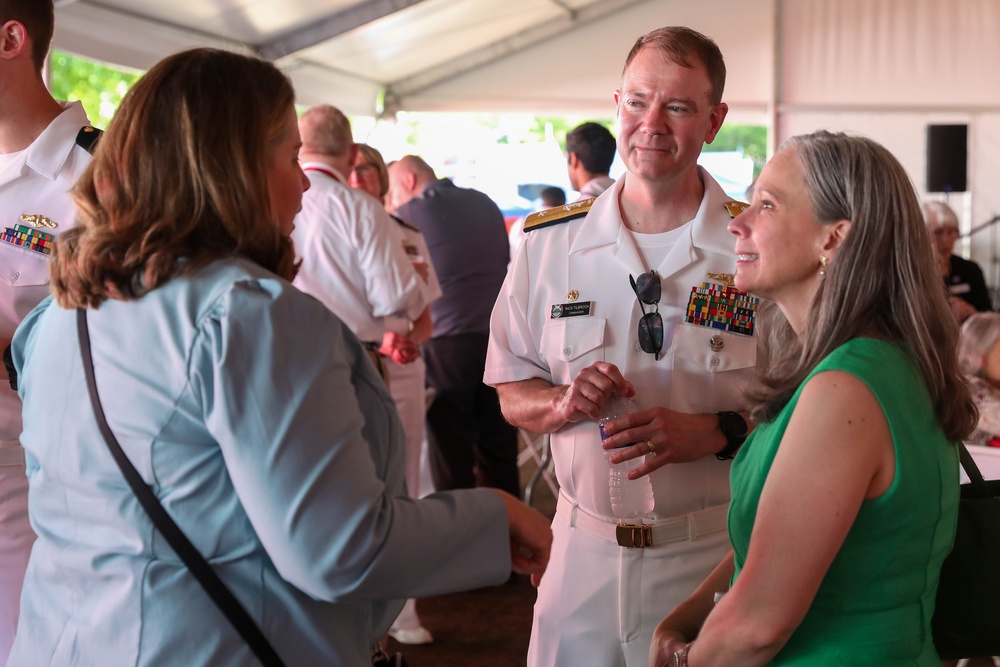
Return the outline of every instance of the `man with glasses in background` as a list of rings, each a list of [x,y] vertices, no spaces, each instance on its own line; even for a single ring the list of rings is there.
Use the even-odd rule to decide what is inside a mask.
[[[593,664],[634,667],[647,664],[651,635],[660,619],[694,590],[730,549],[725,527],[729,493],[729,462],[748,433],[739,389],[755,368],[755,300],[731,287],[736,261],[727,222],[742,210],[696,162],[704,143],[713,141],[728,111],[721,101],[726,69],[716,43],[691,29],[674,27],[656,30],[638,39],[628,57],[615,98],[619,129],[617,142],[627,173],[599,198],[532,215],[493,312],[485,382],[497,387],[505,417],[517,426],[549,434],[559,487],[551,565],[539,586],[528,658],[529,667]],[[615,448],[612,460],[645,458],[633,476],[649,474],[654,494],[654,511],[638,520],[619,522],[613,513],[608,490],[609,471],[596,418],[614,394],[638,397],[639,411],[607,425],[604,448]]]

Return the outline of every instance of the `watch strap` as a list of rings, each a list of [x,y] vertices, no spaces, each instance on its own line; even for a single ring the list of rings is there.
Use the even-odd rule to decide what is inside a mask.
[[[716,413],[719,419],[719,427],[726,439],[727,443],[723,449],[716,453],[716,458],[722,461],[729,460],[733,458],[745,441],[748,433],[748,426],[746,421],[738,412],[726,411]],[[740,421],[742,428],[737,430],[733,430],[731,422],[737,419]]]

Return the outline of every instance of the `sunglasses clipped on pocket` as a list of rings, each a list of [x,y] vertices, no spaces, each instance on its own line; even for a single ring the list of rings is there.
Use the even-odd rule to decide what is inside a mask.
[[[654,358],[658,361],[663,345],[664,334],[662,318],[658,311],[658,306],[661,296],[661,277],[654,271],[650,271],[641,274],[637,279],[630,275],[630,283],[644,315],[639,320],[637,332],[640,348],[643,352],[654,354]],[[646,313],[644,305],[653,306],[654,311]]]

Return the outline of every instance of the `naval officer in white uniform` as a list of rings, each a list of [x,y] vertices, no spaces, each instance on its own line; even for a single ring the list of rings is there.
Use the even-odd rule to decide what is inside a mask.
[[[620,90],[615,93],[619,126],[618,149],[629,172],[594,201],[571,204],[526,222],[526,238],[515,257],[493,313],[485,382],[497,387],[506,418],[519,427],[552,434],[551,447],[560,486],[551,566],[539,586],[528,658],[528,666],[646,666],[652,633],[660,619],[695,588],[730,549],[724,525],[729,497],[728,461],[746,436],[747,424],[739,413],[741,381],[752,376],[756,358],[754,300],[730,288],[736,258],[726,223],[741,209],[696,162],[704,142],[712,142],[728,111],[721,98],[726,73],[721,54],[712,40],[687,28],[665,28],[640,37],[627,59]],[[641,472],[650,474],[656,504],[644,527],[618,527],[609,499],[608,473],[596,418],[612,392],[637,396],[644,410],[611,426],[607,446],[635,443],[615,456],[647,457]],[[633,290],[630,275],[641,285]]]

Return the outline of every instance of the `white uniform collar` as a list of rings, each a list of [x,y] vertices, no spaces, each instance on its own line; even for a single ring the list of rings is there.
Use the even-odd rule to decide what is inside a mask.
[[[75,146],[75,139],[81,128],[90,124],[81,102],[58,102],[64,109],[28,147],[24,165],[50,180],[54,180],[62,168]]]
[[[725,204],[733,200],[707,171],[699,166],[705,188],[705,192],[702,203],[691,227],[692,235],[692,243],[694,247],[712,252],[732,255],[735,251],[735,237],[728,230],[728,223],[731,218]]]
[[[702,201],[691,225],[692,243],[695,248],[702,248],[713,252],[732,253],[736,243],[724,224],[718,222],[730,219],[724,205],[731,200],[714,179],[703,167],[697,166],[705,188]],[[607,190],[596,198],[570,249],[570,253],[617,242],[627,231],[620,215],[619,196],[629,174],[624,174]]]

